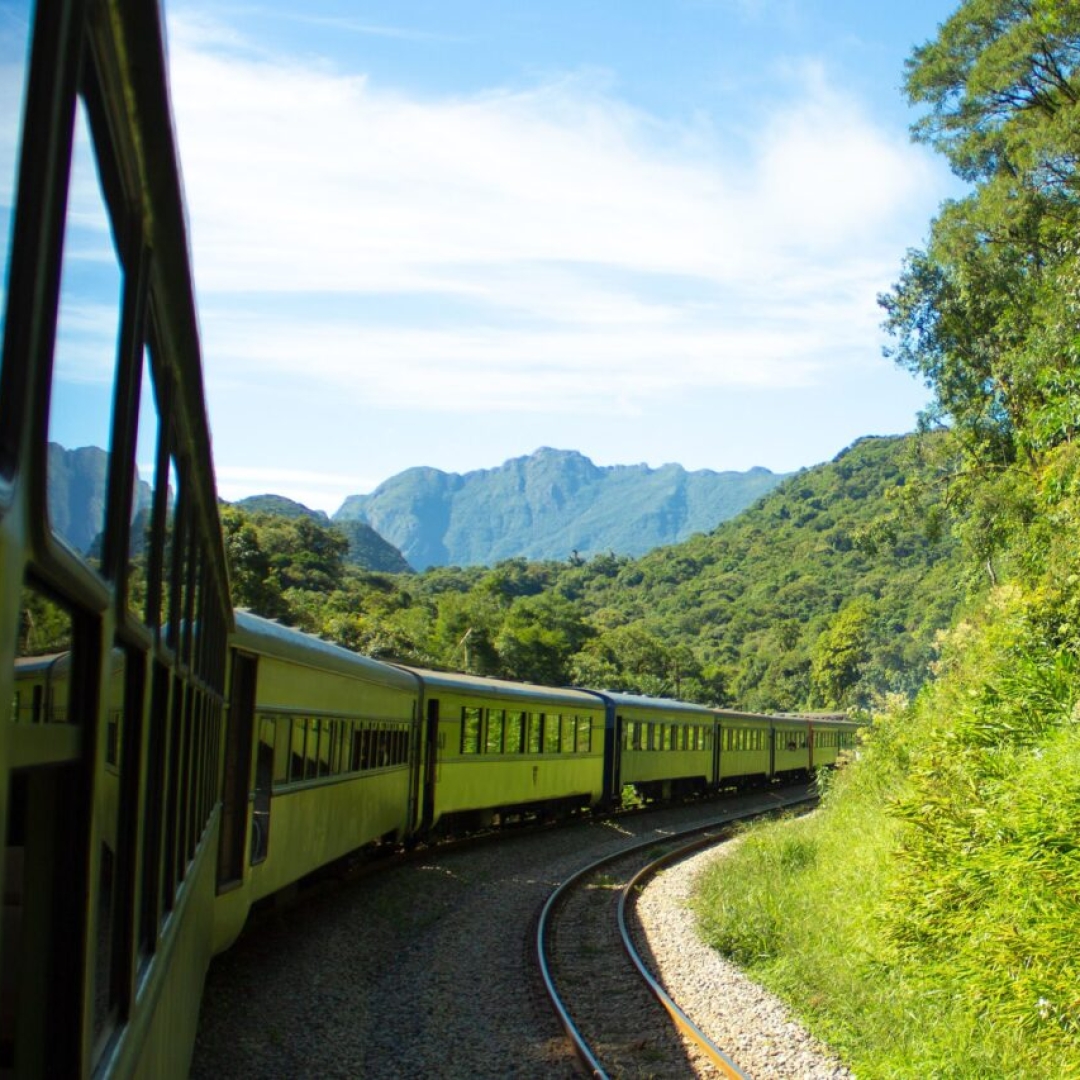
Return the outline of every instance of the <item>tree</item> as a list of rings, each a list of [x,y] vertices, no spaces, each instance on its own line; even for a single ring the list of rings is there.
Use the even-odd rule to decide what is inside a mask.
[[[944,153],[958,176],[974,185],[969,197],[948,203],[933,224],[927,251],[909,253],[899,284],[880,300],[887,313],[886,327],[900,342],[892,354],[898,363],[924,378],[936,395],[931,420],[946,421],[955,431],[961,453],[980,466],[1006,467],[1018,452],[1028,459],[1080,432],[1080,385],[1077,378],[1080,338],[1076,318],[1080,215],[1080,7],[1070,0],[967,0],[942,27],[938,37],[915,51],[908,64],[905,85],[910,102],[930,108],[912,129],[915,137]]]
[[[864,666],[869,657],[873,616],[870,606],[866,601],[857,599],[839,611],[825,632],[819,636],[812,651],[811,682],[818,703],[827,708],[843,708],[853,705],[866,705],[858,697],[857,689]]]

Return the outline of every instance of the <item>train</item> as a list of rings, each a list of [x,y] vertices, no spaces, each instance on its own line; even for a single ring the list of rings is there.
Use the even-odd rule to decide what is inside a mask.
[[[281,896],[303,879],[340,863],[397,848],[526,821],[551,821],[623,805],[690,798],[812,777],[854,746],[859,725],[840,714],[767,715],[605,690],[541,686],[457,672],[435,671],[370,658],[240,609],[230,638],[211,953],[232,945],[255,905]],[[16,723],[57,723],[70,698],[71,655],[64,653],[16,660]],[[117,662],[112,669],[105,770],[98,784],[116,820],[123,667]],[[107,842],[117,852],[120,837],[113,833]]]
[[[0,366],[0,696],[9,713],[0,719],[0,895],[0,1077],[182,1077],[188,1070],[209,959],[236,938],[252,910],[313,872],[350,855],[517,820],[591,812],[632,791],[644,799],[674,798],[805,773],[832,763],[855,738],[855,726],[839,716],[760,716],[592,689],[536,687],[375,661],[232,608],[213,469],[185,210],[170,101],[162,10],[156,0],[27,0],[8,11],[3,38],[5,77],[21,79],[17,159],[10,173],[0,172],[0,200],[10,204]],[[63,476],[102,476],[105,498],[93,500],[90,542],[64,511]],[[106,335],[73,342],[89,302]],[[85,297],[87,254],[101,287]]]

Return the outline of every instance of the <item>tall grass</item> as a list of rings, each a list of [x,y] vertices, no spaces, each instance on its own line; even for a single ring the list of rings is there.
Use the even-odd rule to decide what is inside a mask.
[[[737,854],[717,864],[702,886],[696,906],[704,937],[790,1001],[809,1026],[840,1052],[863,1078],[1080,1078],[1080,685],[1072,650],[1046,635],[1046,606],[1015,589],[1002,589],[982,617],[959,627],[943,640],[937,681],[913,705],[892,701],[878,715],[858,756],[834,777],[818,815],[749,830]]]

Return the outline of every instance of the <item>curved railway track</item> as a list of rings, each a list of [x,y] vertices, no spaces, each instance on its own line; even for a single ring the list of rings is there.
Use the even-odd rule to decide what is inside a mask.
[[[765,793],[758,804],[725,814],[712,822],[640,843],[587,864],[552,891],[541,912],[535,938],[536,959],[547,996],[578,1058],[594,1077],[684,1077],[689,1074],[738,1080],[749,1076],[681,1010],[649,969],[635,945],[628,910],[645,882],[662,868],[708,846],[723,842],[738,822],[815,802],[816,796],[805,793],[778,797]]]

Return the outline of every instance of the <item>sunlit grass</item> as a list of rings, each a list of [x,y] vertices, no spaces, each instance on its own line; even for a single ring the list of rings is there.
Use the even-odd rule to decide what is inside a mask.
[[[848,1061],[861,1079],[931,1077],[972,1080],[1001,1076],[1025,1080],[1080,1077],[1080,728],[1076,720],[1077,682],[1069,665],[1055,665],[1025,638],[1022,618],[1009,632],[998,626],[976,641],[968,634],[954,669],[912,709],[897,703],[879,719],[859,761],[841,770],[815,816],[748,828],[737,852],[718,862],[703,880],[695,905],[706,939],[787,1000],[810,1027]],[[1009,706],[986,703],[1007,670]]]

